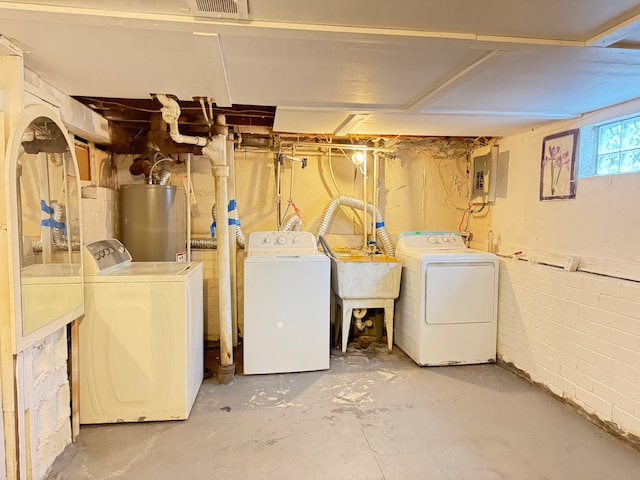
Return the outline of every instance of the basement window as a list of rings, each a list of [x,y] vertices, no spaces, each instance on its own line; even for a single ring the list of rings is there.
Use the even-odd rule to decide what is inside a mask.
[[[621,118],[601,124],[592,125],[581,128],[579,177],[610,175],[622,173],[640,172],[640,116]]]

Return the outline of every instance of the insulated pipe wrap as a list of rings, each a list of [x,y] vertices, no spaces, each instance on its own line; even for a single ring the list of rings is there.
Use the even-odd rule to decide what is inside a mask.
[[[316,236],[323,236],[325,235],[334,214],[338,207],[343,206],[349,207],[361,210],[365,210],[365,201],[354,198],[341,195],[332,198],[325,208],[320,221],[320,225]],[[375,211],[376,221],[376,233],[384,251],[389,256],[395,256],[395,252],[389,236],[385,228],[381,212],[376,207]],[[373,206],[368,202],[366,206],[368,214],[373,214]]]

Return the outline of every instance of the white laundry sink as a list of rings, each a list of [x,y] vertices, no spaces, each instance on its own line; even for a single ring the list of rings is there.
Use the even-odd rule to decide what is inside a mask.
[[[352,299],[394,299],[398,297],[399,293],[402,265],[396,258],[384,255],[338,255],[331,258],[332,265],[331,274],[331,283],[332,289],[336,295],[345,300]]]

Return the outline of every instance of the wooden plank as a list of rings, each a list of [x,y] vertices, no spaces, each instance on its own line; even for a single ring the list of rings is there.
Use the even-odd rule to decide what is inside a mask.
[[[586,257],[579,257],[579,263],[576,271],[601,275],[624,280],[640,281],[640,266],[633,263],[623,263],[609,260]],[[578,256],[575,255],[560,254],[515,246],[511,245],[495,245],[493,251],[500,256],[507,257],[514,257],[534,263],[547,265],[562,268],[567,264],[570,258]],[[518,251],[518,255],[513,254]]]
[[[15,366],[15,358],[12,352],[13,325],[12,318],[15,314],[12,300],[13,290],[12,285],[15,280],[11,273],[9,262],[9,242],[7,226],[8,220],[4,214],[7,210],[4,201],[5,197],[3,194],[0,204],[3,208],[0,212],[0,270],[2,274],[0,280],[0,329],[0,374],[2,401],[2,416],[4,435],[6,479],[13,480],[18,478],[19,459],[18,448],[18,434],[17,417],[15,409],[16,401]],[[0,111],[0,173],[4,179],[5,169],[9,167],[4,154],[5,150],[5,114]],[[10,273],[4,276],[5,271]],[[9,188],[6,184],[3,188]]]
[[[80,399],[79,388],[79,323],[80,319],[76,319],[71,324],[71,344],[70,359],[71,403],[71,420],[72,440],[75,444],[79,436],[80,431],[79,410],[79,403]]]
[[[90,163],[89,146],[75,143],[75,153],[77,161],[79,173],[80,180],[91,180],[91,167]]]
[[[26,434],[25,436],[26,464],[26,476],[27,480],[32,480],[33,478],[32,448],[31,435],[32,430],[31,427],[31,418],[30,413],[31,411],[28,407],[25,411],[25,430]]]

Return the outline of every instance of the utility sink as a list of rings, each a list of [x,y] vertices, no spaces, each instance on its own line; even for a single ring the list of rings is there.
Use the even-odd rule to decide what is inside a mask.
[[[320,235],[319,240],[324,250],[329,256],[331,260],[331,274],[332,302],[342,307],[342,321],[336,321],[334,304],[331,309],[331,322],[334,326],[334,343],[337,343],[339,332],[342,331],[342,353],[346,352],[354,309],[384,308],[384,319],[387,335],[388,349],[391,353],[393,346],[393,331],[394,301],[399,295],[402,267],[402,263],[394,257],[383,255],[369,255],[362,252],[336,253],[331,250],[324,238]]]
[[[344,255],[338,254],[332,257],[331,282],[332,289],[336,295],[345,300],[352,299],[394,299],[398,297],[399,293],[402,264],[396,258],[384,255],[356,255],[350,254]]]

